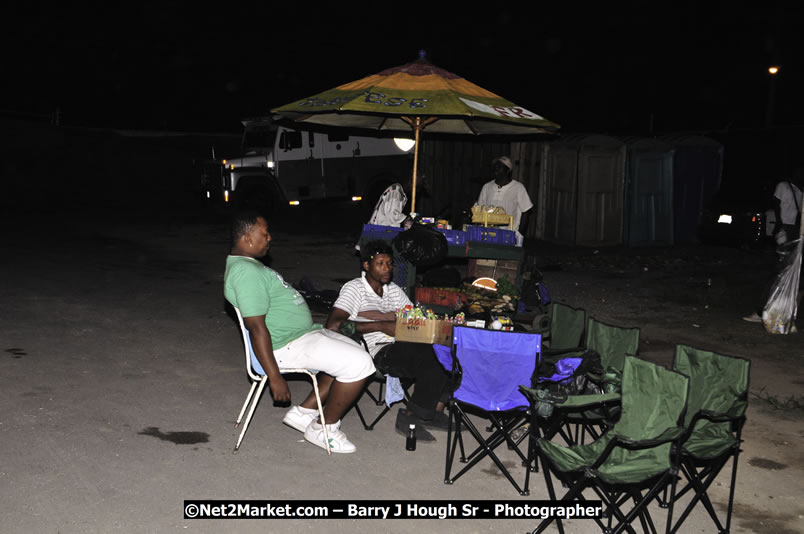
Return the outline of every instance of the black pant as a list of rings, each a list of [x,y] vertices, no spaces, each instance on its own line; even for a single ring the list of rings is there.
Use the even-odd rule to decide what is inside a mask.
[[[396,342],[382,348],[374,357],[375,367],[382,373],[401,378],[409,378],[415,381],[414,391],[408,403],[408,408],[419,417],[426,420],[432,419],[438,402],[447,398],[450,392],[448,375],[439,362],[431,345],[422,343]]]

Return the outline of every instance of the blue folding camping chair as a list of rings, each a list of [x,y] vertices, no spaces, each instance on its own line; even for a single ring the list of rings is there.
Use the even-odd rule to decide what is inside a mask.
[[[451,484],[485,457],[490,457],[503,474],[521,495],[529,495],[529,475],[532,467],[527,452],[523,453],[511,436],[511,432],[524,424],[527,419],[528,401],[519,390],[519,385],[529,383],[538,363],[541,351],[541,335],[524,333],[487,330],[456,326],[453,331],[453,344],[451,348],[436,345],[436,352],[440,362],[461,383],[449,400],[450,422],[448,432],[445,474],[445,484]],[[496,447],[507,442],[508,448],[516,452],[526,469],[524,484],[521,488],[495,452]],[[469,414],[481,416],[489,420],[492,433],[485,437],[469,418]],[[462,432],[464,427],[478,443],[478,447],[469,455],[465,455]],[[454,476],[450,476],[456,452],[460,446],[460,462],[468,464]]]

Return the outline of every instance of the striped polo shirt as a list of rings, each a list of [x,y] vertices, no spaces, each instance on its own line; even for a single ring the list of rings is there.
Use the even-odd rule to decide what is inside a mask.
[[[356,321],[367,321],[367,319],[358,316],[359,312],[367,311],[394,312],[399,308],[412,304],[401,288],[393,282],[383,286],[383,293],[382,298],[374,291],[367,281],[363,271],[361,278],[352,280],[343,285],[338,298],[333,305],[349,314],[349,320]],[[364,333],[364,338],[368,346],[370,354],[374,356],[383,346],[394,342],[394,338],[381,332]]]

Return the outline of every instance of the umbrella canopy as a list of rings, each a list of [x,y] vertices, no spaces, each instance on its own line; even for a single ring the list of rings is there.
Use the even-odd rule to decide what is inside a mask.
[[[412,211],[415,211],[416,179],[418,160],[419,137],[423,127],[434,133],[486,135],[515,135],[557,132],[559,125],[472,83],[459,76],[434,66],[422,57],[415,61],[335,88],[272,110],[279,115],[298,122],[329,126],[395,131],[413,131],[415,142],[412,201]]]

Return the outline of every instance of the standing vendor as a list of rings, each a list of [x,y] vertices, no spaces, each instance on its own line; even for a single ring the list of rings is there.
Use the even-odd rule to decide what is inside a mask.
[[[527,229],[528,216],[533,205],[526,189],[522,183],[512,179],[512,160],[506,156],[501,156],[492,161],[492,174],[494,179],[486,183],[481,190],[477,203],[482,206],[493,206],[503,208],[507,214],[513,216],[513,230],[517,231],[517,242],[521,243],[522,235],[520,231]]]

